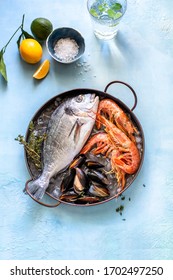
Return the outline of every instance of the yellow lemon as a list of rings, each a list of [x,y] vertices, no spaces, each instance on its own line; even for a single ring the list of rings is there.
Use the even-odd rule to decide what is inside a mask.
[[[27,63],[34,64],[40,61],[42,57],[42,53],[43,53],[41,45],[34,39],[30,39],[24,39],[21,43],[19,49],[20,54],[23,60],[27,62]]]
[[[46,59],[39,67],[36,71],[33,76],[33,78],[37,79],[41,79],[45,77],[48,73],[50,68],[50,61]]]

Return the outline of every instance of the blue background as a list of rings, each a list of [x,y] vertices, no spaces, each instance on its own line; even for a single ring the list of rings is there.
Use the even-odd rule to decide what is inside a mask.
[[[116,39],[106,42],[100,41],[94,36],[86,6],[86,1],[73,0],[69,1],[38,0],[34,1],[19,0],[5,1],[0,0],[0,49],[4,46],[14,32],[21,23],[22,15],[25,14],[25,30],[30,31],[30,23],[37,17],[45,17],[52,21],[54,27],[70,26],[77,29],[83,34],[86,44],[86,52],[79,62],[69,65],[62,65],[52,60],[43,44],[44,53],[42,61],[47,58],[51,60],[51,67],[49,75],[43,81],[36,81],[31,77],[39,65],[30,65],[21,60],[16,44],[20,31],[13,39],[7,48],[4,58],[7,67],[8,85],[0,76],[0,116],[1,120],[0,131],[0,213],[1,217],[0,228],[0,259],[5,260],[60,259],[64,260],[91,259],[99,260],[106,259],[172,259],[173,255],[173,156],[173,126],[173,19],[172,15],[173,5],[172,0],[147,0],[143,1],[135,0],[128,1],[128,7]],[[93,88],[101,90],[112,80],[121,80],[127,82],[135,88],[138,96],[138,105],[134,112],[140,121],[144,130],[146,144],[144,161],[140,174],[132,185],[125,193],[125,200],[118,199],[98,206],[88,207],[74,207],[61,204],[58,208],[54,209],[45,208],[37,204],[22,192],[26,181],[29,177],[24,158],[23,148],[13,139],[20,134],[25,134],[29,122],[36,110],[50,98],[62,92],[76,88]],[[108,92],[119,98],[130,107],[134,104],[132,95],[123,89],[112,85]],[[124,204],[124,210],[121,216],[115,209]]]

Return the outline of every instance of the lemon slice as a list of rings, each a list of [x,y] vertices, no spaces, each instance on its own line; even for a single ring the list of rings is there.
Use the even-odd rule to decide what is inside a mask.
[[[41,79],[45,77],[48,73],[50,68],[50,62],[47,58],[39,67],[33,75],[33,78],[37,79]]]

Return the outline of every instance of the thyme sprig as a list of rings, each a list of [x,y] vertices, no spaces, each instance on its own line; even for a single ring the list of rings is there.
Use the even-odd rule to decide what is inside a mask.
[[[26,142],[24,136],[20,135],[17,135],[19,136],[14,139],[17,141],[19,141],[19,144],[23,145],[28,155],[33,161],[35,166],[39,169],[41,168],[41,166],[40,155],[32,148],[28,142]]]
[[[24,19],[25,15],[24,14],[22,18],[22,22],[21,24],[16,30],[5,45],[0,51],[0,74],[2,75],[6,82],[8,82],[7,74],[6,65],[4,61],[4,55],[7,47],[13,38],[20,29],[21,31],[21,33],[17,41],[18,48],[19,48],[21,40],[23,40],[25,38],[33,38],[33,39],[35,38],[23,29],[24,23]]]
[[[18,137],[15,138],[16,141],[19,141],[19,144],[23,145],[26,152],[28,156],[32,161],[36,168],[39,170],[42,168],[41,159],[41,150],[43,142],[46,138],[46,134],[45,133],[42,135],[38,135],[35,133],[34,126],[33,122],[31,122],[29,126],[30,135],[29,138],[28,143],[25,139],[25,137],[19,134]]]

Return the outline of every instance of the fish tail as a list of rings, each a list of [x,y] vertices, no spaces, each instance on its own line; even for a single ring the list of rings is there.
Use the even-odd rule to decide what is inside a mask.
[[[41,200],[44,195],[47,188],[49,184],[49,179],[45,180],[43,180],[41,176],[39,178],[33,181],[30,181],[28,184],[28,191],[32,194],[35,199],[40,200]]]

